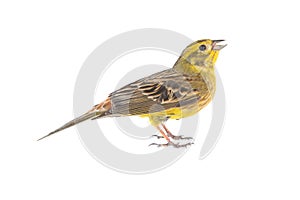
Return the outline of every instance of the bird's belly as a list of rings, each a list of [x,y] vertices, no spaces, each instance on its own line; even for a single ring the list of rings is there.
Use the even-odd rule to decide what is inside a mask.
[[[166,118],[173,119],[179,119],[191,116],[198,113],[201,109],[205,107],[209,102],[207,102],[204,104],[203,100],[201,105],[197,104],[187,106],[182,108],[183,107],[179,107],[168,109],[160,112],[145,114],[139,116],[142,117],[146,117],[161,116],[165,116]]]
[[[179,119],[191,116],[197,113],[202,109],[196,105],[194,106],[192,106],[184,108],[174,108],[166,111],[166,115],[171,119]]]

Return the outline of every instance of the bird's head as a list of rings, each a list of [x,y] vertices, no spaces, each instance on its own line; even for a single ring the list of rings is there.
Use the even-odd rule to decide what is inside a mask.
[[[219,43],[225,40],[214,40],[206,39],[204,40],[199,40],[194,42],[186,47],[183,51],[179,59],[182,61],[198,68],[204,67],[206,68],[213,67],[217,59],[220,50],[224,48],[227,45],[222,45]]]

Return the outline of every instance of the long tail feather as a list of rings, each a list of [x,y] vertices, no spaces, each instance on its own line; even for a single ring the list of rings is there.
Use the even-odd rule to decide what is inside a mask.
[[[106,113],[110,108],[111,110],[111,105],[110,98],[107,98],[106,100],[94,106],[91,110],[84,114],[70,121],[61,127],[53,131],[37,140],[38,141],[43,139],[47,137],[65,129],[73,126],[86,120],[90,119],[99,118],[104,116],[108,113]]]
[[[73,126],[79,123],[84,121],[101,115],[102,113],[96,110],[94,111],[92,111],[84,114],[79,117],[72,120],[67,123],[61,127],[53,131],[37,140],[38,141],[43,139],[49,136],[65,129]]]

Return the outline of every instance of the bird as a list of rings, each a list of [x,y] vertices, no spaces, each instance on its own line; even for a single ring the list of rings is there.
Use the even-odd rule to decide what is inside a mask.
[[[182,144],[176,141],[187,139],[188,140],[193,138],[175,135],[172,134],[165,124],[170,119],[180,120],[179,119],[191,116],[197,113],[211,102],[216,92],[216,87],[215,64],[219,54],[220,50],[224,48],[228,44],[222,45],[223,40],[201,39],[190,44],[184,49],[172,68],[167,69],[140,79],[122,87],[114,92],[110,93],[104,101],[91,107],[86,113],[70,121],[59,128],[40,138],[38,141],[65,129],[87,120],[93,120],[108,117],[118,117],[133,116],[148,117],[151,125],[155,127],[161,135],[153,135],[160,139],[163,138],[167,141],[161,144],[154,143],[150,144],[160,147],[172,146],[176,148],[186,147],[194,143],[190,142]]]

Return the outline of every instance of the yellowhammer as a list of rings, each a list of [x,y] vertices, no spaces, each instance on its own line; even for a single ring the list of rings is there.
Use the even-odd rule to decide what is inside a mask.
[[[159,72],[131,83],[111,93],[106,100],[96,105],[90,110],[81,116],[69,122],[45,136],[39,139],[40,140],[62,130],[89,119],[96,119],[104,117],[114,117],[131,116],[135,115],[149,118],[151,124],[158,129],[162,136],[156,136],[159,138],[166,138],[167,144],[152,144],[150,145],[164,146],[185,147],[193,143],[180,144],[172,142],[173,140],[186,139],[192,139],[187,137],[173,135],[166,127],[164,123],[169,119],[178,119],[190,116],[195,114],[203,108],[212,100],[216,90],[216,82],[214,66],[220,50],[226,46],[217,44],[225,40],[211,40],[207,39],[194,42],[186,47],[174,65],[173,68]]]

